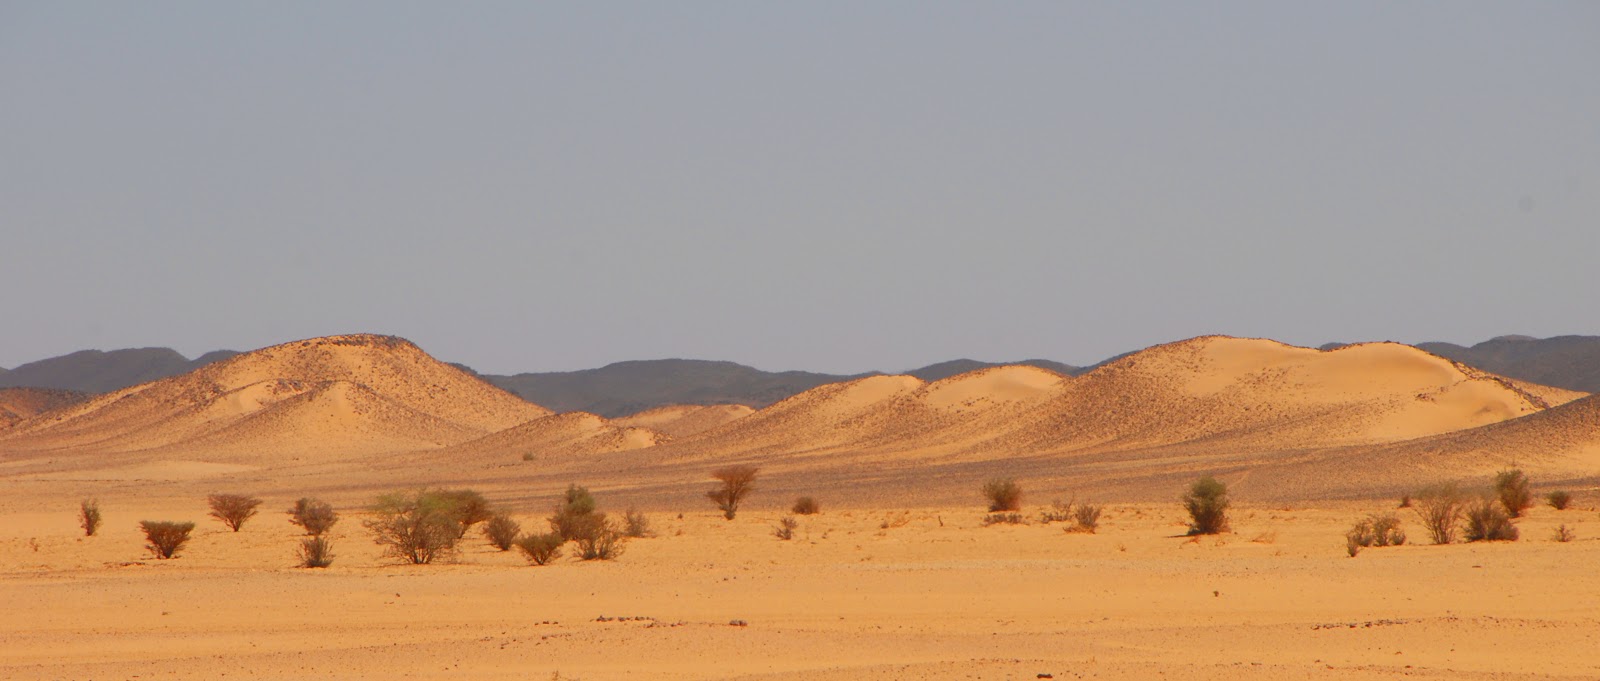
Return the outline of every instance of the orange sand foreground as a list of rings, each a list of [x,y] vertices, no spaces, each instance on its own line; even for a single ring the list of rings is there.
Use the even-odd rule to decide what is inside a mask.
[[[982,527],[980,506],[902,510],[830,510],[804,519],[794,541],[778,541],[770,532],[779,512],[757,508],[726,522],[711,509],[652,513],[657,538],[632,540],[618,560],[529,567],[516,552],[498,553],[474,532],[455,563],[426,566],[399,565],[381,557],[352,512],[333,531],[337,559],[327,570],[296,569],[292,550],[300,535],[276,509],[289,501],[275,498],[237,535],[206,516],[203,501],[143,504],[137,499],[103,501],[108,523],[94,539],[78,536],[72,503],[40,503],[29,511],[8,502],[0,518],[0,621],[0,677],[11,679],[432,678],[511,679],[921,679],[1183,679],[1600,678],[1600,518],[1584,496],[1571,510],[1535,508],[1515,543],[1375,548],[1347,558],[1341,535],[1353,520],[1389,502],[1240,507],[1232,534],[1189,540],[1178,504],[1111,505],[1095,535],[1065,533],[1062,524]],[[143,552],[138,518],[192,518],[200,525],[190,546],[174,560],[156,561]],[[1559,522],[1577,528],[1578,541],[1557,544],[1549,536]],[[1426,541],[1413,515],[1400,511],[1414,542]],[[530,528],[542,520],[530,510],[518,518]]]

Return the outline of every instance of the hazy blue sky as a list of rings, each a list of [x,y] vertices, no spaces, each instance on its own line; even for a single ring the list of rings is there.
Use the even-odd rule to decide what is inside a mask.
[[[1146,345],[1210,333],[1270,337],[1298,344],[1377,339],[1476,342],[1498,334],[1600,334],[1600,3],[946,3],[918,2],[690,3],[0,3],[0,367],[81,349],[165,345],[190,354],[357,330],[405,335],[439,357],[494,372],[586,368],[627,358],[726,358],[769,369],[901,369],[960,356],[994,360],[1040,357],[1082,364]]]

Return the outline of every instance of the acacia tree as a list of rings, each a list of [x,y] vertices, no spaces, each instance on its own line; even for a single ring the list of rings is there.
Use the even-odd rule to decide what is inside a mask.
[[[730,520],[734,519],[738,508],[743,499],[754,490],[753,483],[760,468],[749,465],[733,465],[717,469],[710,476],[721,482],[720,486],[707,492],[706,496],[714,502],[723,512],[726,519]]]
[[[373,517],[363,522],[364,526],[373,533],[375,544],[385,547],[385,554],[415,564],[426,564],[452,553],[463,532],[457,500],[438,491],[423,491],[411,493],[390,493],[378,498],[372,508]]]
[[[239,531],[243,524],[257,513],[257,507],[263,503],[261,499],[239,494],[213,494],[208,496],[208,501],[211,511],[209,515],[223,522],[235,532]]]

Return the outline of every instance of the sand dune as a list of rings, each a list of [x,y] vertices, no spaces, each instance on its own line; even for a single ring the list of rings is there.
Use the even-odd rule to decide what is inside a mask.
[[[8,429],[20,422],[52,410],[72,405],[88,399],[90,395],[77,391],[42,388],[0,388],[0,432]]]
[[[373,452],[435,447],[474,438],[549,414],[548,410],[529,403],[436,360],[402,338],[352,334],[292,342],[240,355],[182,375],[113,392],[18,423],[0,441],[0,451],[172,452],[180,450],[202,459],[320,451]]]
[[[688,437],[726,424],[754,413],[754,409],[745,405],[729,404],[708,406],[692,405],[671,405],[652,409],[612,420],[614,424],[646,428],[675,438]]]
[[[459,461],[466,458],[496,456],[509,460],[521,457],[534,462],[543,462],[652,447],[669,440],[668,436],[647,428],[619,425],[600,416],[585,412],[569,412],[536,419],[502,431],[455,445],[437,453],[437,457]]]

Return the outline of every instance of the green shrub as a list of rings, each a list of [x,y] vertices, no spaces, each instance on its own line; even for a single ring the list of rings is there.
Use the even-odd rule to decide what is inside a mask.
[[[500,551],[507,551],[511,549],[520,533],[520,525],[512,518],[504,514],[495,514],[484,525],[483,532],[488,541]]]
[[[980,488],[981,493],[988,501],[988,511],[992,513],[1017,511],[1021,508],[1022,488],[1011,478],[996,478],[988,481]]]
[[[208,503],[211,509],[210,516],[220,520],[234,531],[238,532],[246,521],[257,513],[256,508],[262,503],[260,499],[244,495],[230,494],[213,494],[208,496]]]
[[[733,465],[717,469],[712,472],[711,477],[721,483],[718,487],[706,493],[706,497],[713,501],[723,513],[726,520],[734,520],[739,506],[744,498],[754,491],[753,483],[760,469],[750,465]]]
[[[1486,496],[1467,508],[1465,515],[1465,537],[1468,542],[1485,541],[1515,541],[1519,536],[1519,531],[1511,520],[1511,515],[1503,504],[1503,499]]]
[[[364,521],[364,526],[373,533],[375,543],[385,548],[385,554],[413,564],[427,564],[452,554],[463,533],[461,517],[451,496],[432,491],[420,491],[407,493],[393,493],[380,496],[371,508],[372,517]]]
[[[339,516],[329,503],[311,497],[302,497],[287,511],[292,524],[302,527],[309,535],[320,536],[327,532],[339,520]]]
[[[1520,517],[1529,508],[1533,505],[1532,495],[1527,477],[1518,468],[1499,472],[1495,477],[1493,485],[1496,494],[1506,513],[1512,518]]]
[[[565,541],[558,533],[551,533],[527,535],[520,537],[515,541],[515,545],[525,556],[531,564],[541,566],[549,563],[561,555],[561,548]]]
[[[302,568],[326,568],[333,562],[333,556],[331,543],[326,537],[319,535],[301,539],[299,554]]]
[[[460,490],[438,490],[430,493],[439,496],[452,510],[460,528],[458,537],[464,537],[468,529],[475,524],[486,521],[493,517],[494,513],[484,496],[475,490],[462,489]]]
[[[1355,557],[1361,548],[1375,546],[1396,546],[1404,544],[1406,537],[1398,518],[1392,514],[1373,514],[1355,524],[1347,533],[1347,550],[1351,557]]]
[[[147,547],[157,559],[169,559],[175,556],[190,539],[190,534],[196,525],[192,522],[152,521],[141,521],[140,525],[148,541]]]
[[[579,558],[583,560],[610,560],[622,554],[625,540],[623,532],[604,513],[596,512],[583,517],[577,528],[576,534],[572,539],[576,546]]]
[[[1570,493],[1566,491],[1555,491],[1550,493],[1545,497],[1551,507],[1557,510],[1563,510],[1567,509],[1571,502],[1572,497]]]
[[[549,519],[552,530],[565,540],[573,540],[579,527],[596,511],[596,501],[586,488],[570,484],[554,513]]]
[[[820,512],[820,507],[814,498],[809,496],[802,496],[797,499],[791,509],[792,513],[796,515],[812,515]]]
[[[1435,544],[1448,544],[1456,541],[1457,525],[1461,519],[1465,510],[1465,500],[1454,483],[1426,488],[1415,494],[1414,510]]]
[[[80,526],[85,532],[85,536],[95,536],[102,521],[100,509],[96,500],[85,500],[80,503]]]
[[[1193,484],[1182,500],[1191,520],[1189,535],[1198,535],[1217,534],[1229,530],[1229,522],[1227,513],[1230,503],[1226,485],[1210,476],[1206,476]]]

